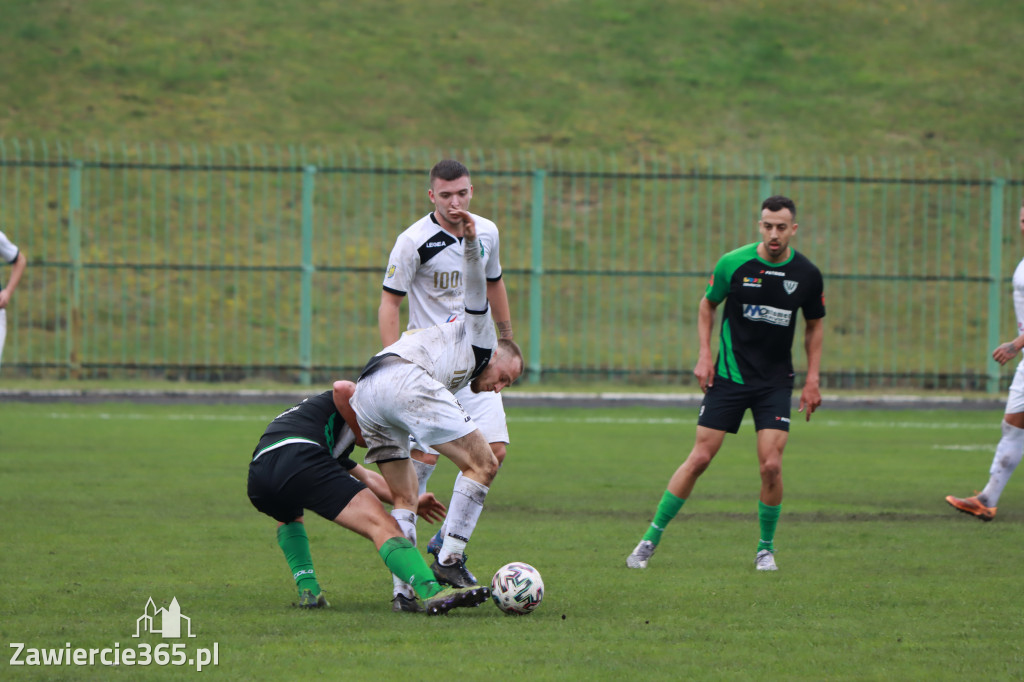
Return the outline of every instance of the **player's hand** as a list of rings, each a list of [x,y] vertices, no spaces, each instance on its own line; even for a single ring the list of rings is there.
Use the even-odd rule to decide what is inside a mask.
[[[992,356],[1000,365],[1003,365],[1017,355],[1019,351],[1018,351],[1013,342],[1007,342],[999,346],[993,351]]]
[[[706,392],[713,384],[715,373],[714,364],[710,359],[700,358],[697,363],[694,369],[694,375],[697,379],[702,392]]]
[[[434,494],[429,492],[419,496],[417,514],[430,524],[436,521],[442,521],[446,514],[446,506],[436,498]]]
[[[0,309],[6,308],[9,302],[10,298],[10,292],[4,289],[0,289]]]
[[[801,395],[798,411],[803,413],[806,407],[806,421],[810,421],[811,416],[816,409],[821,405],[822,401],[820,390],[817,384],[805,385]]]
[[[461,221],[463,228],[463,237],[469,239],[476,239],[475,222],[472,215],[467,211],[460,209],[451,209],[449,212],[450,217],[459,221]]]

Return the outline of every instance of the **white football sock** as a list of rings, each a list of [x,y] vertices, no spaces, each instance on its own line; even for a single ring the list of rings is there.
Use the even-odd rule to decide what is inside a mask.
[[[990,478],[984,489],[978,496],[979,500],[988,507],[996,507],[1000,496],[1015,469],[1024,455],[1024,430],[1011,425],[1004,420],[1002,424],[1002,437],[997,446],[995,454],[990,470]]]
[[[419,487],[418,491],[418,495],[423,495],[426,491],[427,483],[435,469],[435,465],[426,463],[413,459],[413,464],[417,477]]]
[[[445,524],[446,529],[443,545],[438,556],[439,564],[450,564],[458,557],[463,557],[465,548],[476,525],[483,508],[484,501],[489,490],[488,487],[461,475],[456,481]]]
[[[410,540],[415,547],[417,541],[416,526],[416,514],[410,510],[400,509],[393,509],[391,512],[392,517],[398,522],[399,526],[406,538]],[[412,599],[416,597],[413,587],[393,574],[393,596],[400,594]]]

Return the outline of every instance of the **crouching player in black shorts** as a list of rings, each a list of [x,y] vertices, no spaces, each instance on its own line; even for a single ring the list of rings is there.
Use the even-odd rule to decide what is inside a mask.
[[[356,385],[351,382],[340,381],[334,383],[334,389],[305,400],[275,418],[267,428],[255,450],[249,469],[248,495],[255,508],[279,521],[278,542],[288,562],[299,589],[300,607],[315,608],[329,606],[316,580],[302,514],[308,509],[371,540],[389,570],[412,586],[421,603],[420,609],[431,615],[442,614],[456,607],[475,606],[490,596],[486,587],[443,588],[414,546],[403,534],[396,520],[386,512],[378,497],[391,503],[391,493],[383,477],[358,465],[348,457],[356,445],[365,446],[349,401]],[[429,493],[420,498],[420,514],[429,521],[442,516],[445,507]]]

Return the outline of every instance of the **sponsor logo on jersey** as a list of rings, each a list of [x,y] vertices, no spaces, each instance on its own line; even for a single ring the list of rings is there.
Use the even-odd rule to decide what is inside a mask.
[[[429,262],[436,256],[446,250],[448,246],[455,244],[457,242],[456,238],[442,231],[439,231],[430,237],[417,249],[420,261],[420,266],[425,265]]]
[[[386,279],[390,279],[391,278],[395,275],[396,271],[396,267],[394,264],[390,264],[388,268],[386,274]]]
[[[457,321],[458,317],[457,313],[451,313],[444,322],[446,323]]]
[[[791,294],[797,289],[798,285],[797,281],[787,279],[783,281],[783,285],[785,290],[787,294]]]
[[[773,307],[753,304],[748,304],[743,306],[743,317],[752,321],[761,322],[765,322],[775,325],[789,327],[792,316],[792,311]]]
[[[784,277],[785,273],[780,271],[770,270],[760,270],[760,274],[775,276],[779,276]]]
[[[760,288],[762,285],[762,278],[746,277],[742,277],[742,286],[747,287]]]

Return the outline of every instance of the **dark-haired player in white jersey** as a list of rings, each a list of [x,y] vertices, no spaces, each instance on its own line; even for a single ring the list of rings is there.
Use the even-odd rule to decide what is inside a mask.
[[[399,235],[392,250],[384,279],[378,318],[382,346],[389,346],[400,337],[400,307],[403,299],[408,299],[409,313],[408,329],[419,329],[464,318],[465,276],[463,269],[463,247],[464,225],[456,211],[469,211],[473,190],[469,171],[460,161],[442,160],[430,170],[428,195],[435,209],[417,221]],[[478,241],[482,246],[487,298],[500,338],[512,340],[513,336],[508,299],[502,275],[499,234],[496,224],[485,218],[472,214]],[[501,396],[494,392],[474,394],[467,386],[455,396],[473,419],[489,444],[500,466],[505,457],[509,437]],[[412,457],[421,493],[425,490],[438,458],[436,450],[414,441],[412,445]],[[395,611],[409,603],[411,589],[396,579],[393,600]],[[429,543],[427,550],[436,556],[447,528],[442,527]],[[415,525],[406,528],[410,539],[416,543]]]
[[[628,568],[646,568],[667,524],[673,519],[720,448],[727,433],[736,433],[748,408],[754,419],[761,479],[759,508],[760,538],[755,557],[756,570],[776,571],[774,537],[782,500],[782,454],[788,439],[793,383],[792,348],[798,311],[802,310],[806,325],[804,343],[807,359],[807,374],[798,410],[807,410],[807,420],[821,403],[819,383],[825,309],[821,271],[788,244],[797,229],[795,204],[787,197],[773,196],[762,202],[759,226],[762,240],[725,254],[716,265],[698,313],[699,356],[694,372],[705,395],[699,414],[694,448],[670,480],[648,530],[626,561]],[[712,362],[711,341],[716,307],[725,302],[717,362]]]
[[[1024,456],[1024,359],[1017,366],[1009,391],[1001,428],[1002,436],[996,447],[990,470],[990,478],[982,491],[974,496],[959,498],[950,495],[945,498],[948,504],[960,511],[974,516],[984,521],[991,521],[996,515],[998,501],[1012,474]],[[1017,321],[1018,337],[1000,345],[993,351],[992,356],[1000,365],[1004,365],[1024,348],[1024,259],[1016,267],[1012,278],[1013,300]],[[1020,231],[1024,236],[1024,204],[1022,204],[1019,215]]]

